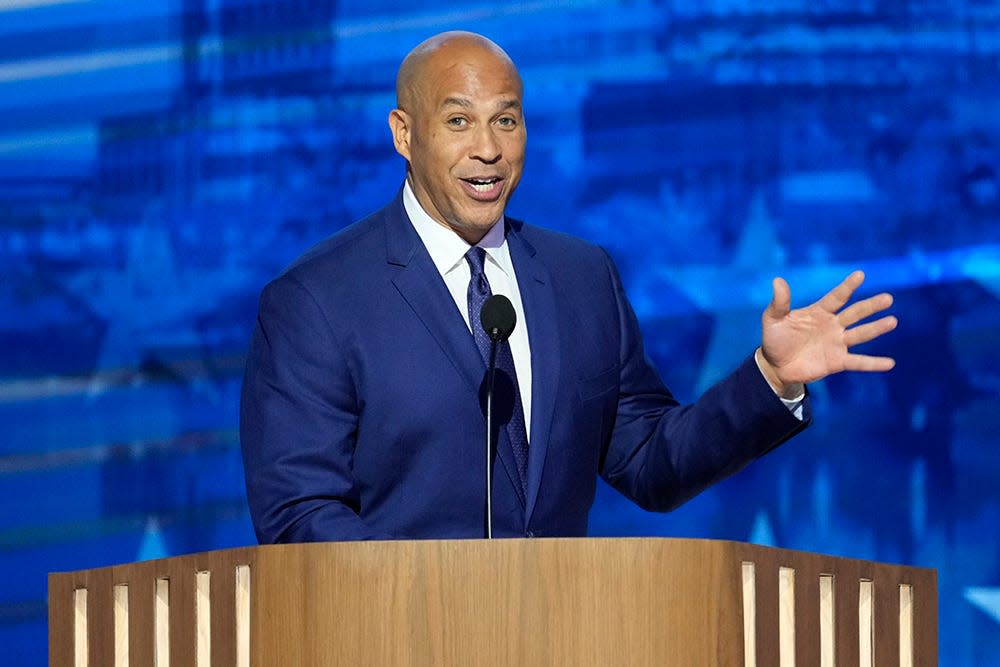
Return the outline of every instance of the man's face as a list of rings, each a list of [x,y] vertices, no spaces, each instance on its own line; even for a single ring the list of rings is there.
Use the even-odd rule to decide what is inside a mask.
[[[396,150],[409,161],[411,184],[418,201],[436,221],[452,229],[468,242],[475,244],[502,215],[509,199],[517,185],[523,168],[526,134],[521,105],[521,82],[512,65],[489,51],[473,46],[444,47],[429,57],[416,83],[411,108],[394,110],[390,116]]]

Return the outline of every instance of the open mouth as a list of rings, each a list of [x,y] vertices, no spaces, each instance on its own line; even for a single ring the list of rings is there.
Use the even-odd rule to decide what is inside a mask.
[[[502,180],[500,177],[490,177],[488,178],[466,178],[461,180],[467,183],[478,193],[486,194],[494,190]]]

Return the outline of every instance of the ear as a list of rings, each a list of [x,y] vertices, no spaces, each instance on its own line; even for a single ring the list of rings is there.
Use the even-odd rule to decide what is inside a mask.
[[[410,148],[411,118],[404,110],[396,108],[391,111],[388,118],[388,122],[392,133],[395,150],[409,162],[410,158]]]

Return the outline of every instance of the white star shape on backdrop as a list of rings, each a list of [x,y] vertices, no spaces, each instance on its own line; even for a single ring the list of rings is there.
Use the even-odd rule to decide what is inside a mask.
[[[980,587],[970,587],[965,589],[964,594],[965,599],[973,605],[1000,623],[1000,588]]]

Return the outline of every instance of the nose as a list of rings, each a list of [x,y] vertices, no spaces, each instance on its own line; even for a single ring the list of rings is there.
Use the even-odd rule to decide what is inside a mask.
[[[481,161],[487,164],[492,164],[498,161],[502,155],[502,150],[494,129],[491,124],[486,124],[476,130],[474,141],[471,147],[470,158]]]

